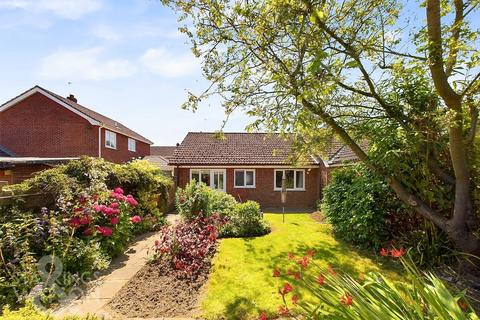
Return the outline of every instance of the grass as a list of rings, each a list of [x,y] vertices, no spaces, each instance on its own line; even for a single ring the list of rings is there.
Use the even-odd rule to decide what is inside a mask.
[[[287,253],[292,252],[298,258],[306,254],[307,250],[311,249],[315,250],[314,261],[320,265],[325,266],[332,265],[335,269],[350,273],[353,277],[358,277],[365,272],[383,270],[386,276],[393,279],[400,279],[399,275],[390,266],[382,265],[380,259],[370,258],[354,249],[349,245],[335,239],[329,224],[322,224],[312,219],[309,214],[288,214],[283,224],[281,214],[265,214],[266,219],[272,225],[272,233],[263,237],[251,238],[221,239],[218,252],[213,261],[213,269],[201,304],[203,316],[208,319],[257,319],[261,311],[265,310],[269,313],[275,313],[281,303],[278,288],[288,281],[295,286],[298,284],[285,274],[286,268],[299,268],[294,261],[289,261]],[[282,272],[281,278],[272,277],[273,268],[279,268]],[[308,293],[304,292],[302,298],[308,298]]]

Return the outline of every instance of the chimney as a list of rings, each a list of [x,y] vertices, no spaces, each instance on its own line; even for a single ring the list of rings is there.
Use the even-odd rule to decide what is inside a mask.
[[[76,103],[77,103],[77,98],[72,94],[71,94],[66,98],[68,99]]]

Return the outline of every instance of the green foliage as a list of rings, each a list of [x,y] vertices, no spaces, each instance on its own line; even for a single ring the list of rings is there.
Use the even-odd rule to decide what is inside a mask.
[[[473,198],[475,203],[476,213],[477,217],[480,217],[480,132],[474,140],[472,151],[472,176]]]
[[[307,274],[300,281],[312,291],[315,301],[301,301],[290,312],[297,312],[310,319],[326,318],[359,320],[364,319],[378,319],[385,320],[396,319],[400,320],[407,319],[411,320],[422,319],[479,319],[465,297],[465,293],[452,293],[448,288],[438,277],[431,273],[423,274],[415,266],[409,258],[401,258],[406,274],[407,280],[400,282],[393,282],[380,273],[374,272],[367,274],[364,279],[358,280],[347,274],[335,273],[328,269],[318,266],[314,262],[307,268],[314,269],[313,275]],[[284,297],[295,294],[295,290],[290,293],[284,293]],[[285,298],[284,303],[288,307],[289,303]]]
[[[322,210],[338,236],[355,244],[370,247],[379,248],[383,242],[390,239],[390,229],[388,224],[389,218],[392,214],[400,212],[401,207],[386,184],[372,174],[362,166],[356,165],[334,170],[333,175],[332,182],[324,189],[323,194]]]
[[[247,202],[235,204],[232,211],[228,217],[228,222],[220,231],[222,237],[247,237],[263,235],[269,233],[271,229],[267,222],[263,218],[263,214],[258,203],[253,201],[247,201]]]
[[[176,205],[178,213],[187,221],[191,221],[201,217],[209,217],[214,214],[218,214],[222,218],[226,218],[227,223],[220,228],[220,237],[240,237],[259,236],[270,232],[269,226],[263,219],[263,213],[261,212],[259,204],[253,201],[248,201],[244,203],[239,203],[230,195],[220,191],[214,190],[202,183],[198,184],[196,181],[192,181],[183,188],[178,188],[176,194]]]
[[[38,310],[34,307],[32,302],[28,301],[25,306],[16,311],[12,311],[7,307],[3,308],[3,313],[0,317],[0,320],[26,320],[24,319],[33,320],[97,320],[98,318],[92,315],[82,316],[55,317],[51,316],[51,315]]]

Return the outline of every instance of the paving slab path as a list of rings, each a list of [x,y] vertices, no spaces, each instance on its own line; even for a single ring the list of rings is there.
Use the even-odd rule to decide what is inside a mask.
[[[118,318],[104,307],[126,283],[147,263],[147,259],[153,253],[152,248],[155,240],[159,238],[159,232],[153,232],[137,237],[134,241],[124,253],[123,255],[114,259],[108,269],[97,279],[89,282],[84,289],[85,294],[77,299],[64,302],[61,307],[52,313],[56,316],[79,315],[95,314],[106,319],[113,319]],[[171,224],[176,224],[179,220],[179,215],[175,214],[168,214],[167,221]]]

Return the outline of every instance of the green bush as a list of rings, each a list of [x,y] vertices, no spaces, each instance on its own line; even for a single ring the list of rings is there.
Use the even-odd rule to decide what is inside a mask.
[[[26,320],[24,319],[33,320],[96,320],[100,318],[92,315],[82,316],[54,317],[48,314],[36,309],[30,300],[25,306],[16,311],[12,311],[7,307],[3,308],[3,313],[0,317],[0,320]]]
[[[270,227],[263,219],[263,213],[261,212],[259,204],[253,201],[248,201],[244,203],[239,203],[230,195],[223,192],[211,189],[204,184],[198,184],[193,180],[183,188],[178,188],[176,195],[176,207],[179,214],[188,221],[194,220],[199,217],[208,217],[213,214],[217,214],[228,221],[224,226],[220,228],[220,237],[238,237],[259,236],[270,232]]]
[[[383,242],[391,238],[389,219],[392,214],[402,212],[401,204],[397,201],[386,183],[380,180],[362,166],[356,165],[347,167],[334,171],[332,181],[323,191],[323,198],[321,209],[331,224],[336,234],[342,238],[355,244],[367,247],[379,248]]]
[[[231,213],[228,217],[229,219],[228,223],[220,230],[220,235],[223,237],[247,237],[264,235],[270,232],[270,227],[263,218],[263,214],[258,203],[253,201],[247,201],[247,202],[235,204]]]

